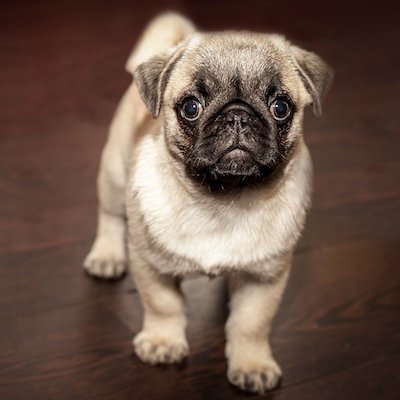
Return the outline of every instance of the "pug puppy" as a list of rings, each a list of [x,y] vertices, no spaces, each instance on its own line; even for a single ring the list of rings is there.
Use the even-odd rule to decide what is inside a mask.
[[[165,13],[150,24],[128,61],[127,68],[133,75],[133,81],[117,109],[102,156],[98,179],[99,213],[97,236],[84,264],[87,273],[100,278],[117,278],[123,275],[129,263],[144,309],[143,327],[133,340],[136,353],[140,359],[151,364],[179,362],[187,356],[185,302],[179,284],[185,273],[197,272],[211,276],[228,275],[230,293],[230,313],[226,326],[226,352],[229,381],[244,390],[261,393],[276,387],[281,377],[281,369],[273,357],[268,339],[271,325],[288,278],[294,248],[302,230],[310,203],[312,168],[310,156],[302,136],[304,107],[311,104],[316,114],[321,114],[321,102],[331,82],[332,71],[321,58],[292,44],[281,35],[240,32],[199,33],[183,16]]]

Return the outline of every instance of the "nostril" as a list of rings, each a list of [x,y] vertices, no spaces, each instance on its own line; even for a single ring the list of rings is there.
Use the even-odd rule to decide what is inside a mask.
[[[242,111],[237,112],[232,110],[226,116],[226,120],[229,125],[233,128],[238,131],[241,131],[247,128],[250,119],[248,114]]]
[[[244,123],[248,123],[250,118],[249,114],[247,112],[240,110],[230,110],[226,115],[226,119],[228,122],[232,122],[237,123],[237,122]]]
[[[249,121],[249,115],[247,113],[243,113],[240,117],[240,122],[243,124],[247,124]]]

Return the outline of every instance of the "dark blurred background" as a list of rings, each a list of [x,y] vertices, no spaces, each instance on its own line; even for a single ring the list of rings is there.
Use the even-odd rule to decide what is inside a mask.
[[[272,337],[274,351],[286,374],[281,388],[266,397],[278,399],[400,399],[400,325],[399,210],[400,35],[398,2],[336,1],[225,1],[42,1],[6,1],[0,11],[0,399],[142,398],[147,399],[211,399],[248,398],[229,386],[225,378],[223,323],[227,312],[222,280],[191,279],[184,284],[189,306],[191,355],[185,367],[160,369],[142,365],[132,354],[130,339],[140,329],[141,311],[138,296],[129,277],[114,283],[97,282],[82,274],[81,263],[94,237],[97,207],[95,181],[100,155],[114,109],[132,77],[124,71],[125,62],[141,31],[153,16],[168,9],[184,13],[203,30],[240,29],[280,32],[299,45],[322,56],[336,70],[335,80],[324,104],[322,119],[307,113],[304,130],[315,164],[314,206],[296,252],[293,271],[283,303],[275,321]]]

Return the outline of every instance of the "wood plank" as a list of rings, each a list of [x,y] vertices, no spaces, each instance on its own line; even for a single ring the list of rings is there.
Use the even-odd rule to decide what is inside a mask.
[[[95,298],[113,296],[133,289],[132,279],[125,279],[113,282],[95,280],[84,273],[81,265],[84,253],[88,247],[89,243],[78,242],[27,252],[16,253],[0,256],[0,327],[3,322],[50,311],[77,304],[83,304]]]
[[[24,399],[28,398],[47,399],[95,398],[100,399],[151,399],[200,398],[181,379],[180,373],[174,368],[166,368],[162,370],[144,365],[132,355],[130,332],[101,304],[93,302],[91,304],[67,308],[46,313],[32,318],[27,317],[2,325],[0,332],[0,399]]]
[[[367,362],[356,367],[342,370],[335,374],[308,381],[296,386],[286,388],[286,390],[278,391],[266,397],[281,400],[296,400],[300,398],[326,400],[335,400],[339,398],[345,400],[385,399],[392,400],[397,400],[400,392],[400,380],[398,374],[398,368],[400,364],[399,353],[386,357],[384,356],[371,362]]]

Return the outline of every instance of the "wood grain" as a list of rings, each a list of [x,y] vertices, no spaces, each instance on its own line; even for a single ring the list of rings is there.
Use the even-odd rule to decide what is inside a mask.
[[[271,2],[252,0],[245,2],[204,0],[200,2],[150,0],[139,6],[131,1],[22,1],[3,4],[0,13],[0,121],[0,375],[0,399],[241,399],[250,398],[230,386],[225,377],[224,324],[228,312],[225,279],[190,278],[183,284],[188,303],[190,356],[183,366],[154,368],[143,364],[132,354],[131,339],[141,326],[142,308],[130,277],[111,284],[90,279],[82,272],[81,263],[93,240],[96,221],[95,180],[101,151],[115,106],[131,78],[123,69],[128,54],[148,20],[158,12],[171,8],[185,13],[203,29],[233,28],[282,32],[298,44],[321,55],[336,69],[335,82],[324,104],[324,117],[319,119],[306,112],[305,137],[313,156],[315,172],[314,206],[308,218],[306,230],[296,250],[292,274],[272,332],[273,349],[285,372],[282,387],[263,397],[278,400],[303,399],[388,400],[400,397],[400,271],[399,267],[400,207],[399,111],[400,69],[398,14],[395,2],[327,1],[293,1]]]

